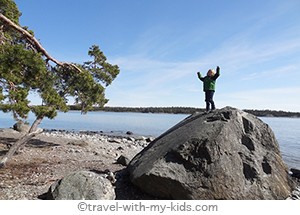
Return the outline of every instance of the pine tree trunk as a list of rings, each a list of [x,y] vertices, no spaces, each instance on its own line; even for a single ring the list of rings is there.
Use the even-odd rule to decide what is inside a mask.
[[[37,132],[37,129],[39,125],[43,119],[43,117],[38,117],[34,122],[31,127],[28,133],[27,133],[12,145],[9,150],[0,162],[0,168],[5,167],[5,166],[7,162],[15,153],[17,151],[34,137],[40,133],[41,132]]]

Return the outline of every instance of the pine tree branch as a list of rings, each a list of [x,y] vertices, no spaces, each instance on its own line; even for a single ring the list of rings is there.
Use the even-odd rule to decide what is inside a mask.
[[[81,69],[74,64],[72,63],[68,63],[59,61],[51,56],[46,50],[34,36],[24,29],[12,21],[1,13],[0,14],[0,21],[1,21],[8,25],[20,33],[25,36],[29,43],[32,45],[49,60],[53,62],[59,66],[64,67],[70,67],[78,71],[79,72],[81,72]]]
[[[3,33],[5,33],[2,31],[4,31],[2,26],[7,26],[13,29],[18,32],[25,38],[27,43],[31,45],[34,49],[35,50],[43,55],[46,59],[46,61],[51,61],[53,62],[57,65],[61,67],[65,67],[70,68],[79,72],[82,72],[81,69],[74,64],[70,63],[67,63],[59,61],[51,56],[35,37],[28,31],[24,29],[17,24],[12,21],[1,13],[0,14],[0,45],[4,44],[5,37]],[[30,140],[40,132],[37,128],[39,124],[40,124],[44,117],[45,116],[39,116],[35,121],[28,132],[16,142],[14,143],[4,157],[1,158],[0,163],[0,168],[5,166],[7,162],[15,153],[17,151],[23,146]],[[9,81],[8,82],[10,89],[10,90],[14,90],[15,86],[13,82]],[[17,101],[13,101],[13,100],[9,102],[12,104],[16,102]]]

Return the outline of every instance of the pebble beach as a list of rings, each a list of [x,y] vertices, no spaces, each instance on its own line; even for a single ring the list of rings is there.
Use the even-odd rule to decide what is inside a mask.
[[[0,169],[0,200],[29,199],[39,199],[49,188],[53,183],[68,174],[80,170],[91,170],[97,172],[110,172],[116,177],[120,177],[125,167],[117,162],[119,156],[124,156],[130,160],[134,156],[146,146],[153,138],[140,136],[128,135],[116,136],[112,134],[108,135],[92,132],[75,132],[48,130],[37,136],[31,140],[22,151],[14,155],[4,168]],[[13,143],[23,134],[12,129],[0,129],[0,156],[4,155],[8,149],[8,145]],[[118,196],[122,199],[149,198],[144,196],[130,187],[130,183],[125,181],[123,188],[124,192]],[[128,188],[128,193],[125,192]]]

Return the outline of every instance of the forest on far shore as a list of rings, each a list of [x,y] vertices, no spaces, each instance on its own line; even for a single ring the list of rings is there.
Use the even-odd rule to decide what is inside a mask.
[[[116,112],[129,112],[150,113],[162,113],[181,114],[192,114],[196,112],[203,112],[206,110],[202,108],[186,107],[94,107],[93,111],[97,111]],[[300,117],[300,112],[294,112],[271,110],[260,110],[244,109],[244,111],[252,114],[259,117],[291,117],[295,118]],[[81,110],[81,106],[71,105],[69,110]]]

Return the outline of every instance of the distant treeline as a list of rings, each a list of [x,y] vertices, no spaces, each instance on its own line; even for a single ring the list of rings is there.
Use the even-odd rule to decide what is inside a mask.
[[[98,107],[94,107],[93,111],[97,111],[116,112],[130,112],[149,113],[162,113],[181,114],[191,114],[196,112],[200,112],[204,111],[204,109],[189,107],[106,107],[100,108]],[[75,105],[71,105],[70,108],[72,110],[80,110],[80,107]]]
[[[182,114],[192,114],[196,112],[203,112],[206,110],[202,108],[186,107],[105,107],[101,108],[97,107],[94,107],[93,111],[117,112],[129,112],[150,113],[161,113]],[[276,110],[254,110],[246,109],[244,111],[252,114],[259,117],[299,117],[300,119],[300,112],[274,111]],[[80,110],[80,107],[75,105],[71,105],[70,108],[72,110]]]
[[[300,113],[298,112],[291,112],[283,111],[267,110],[244,110],[244,111],[252,114],[259,117],[287,117],[298,118],[300,117]]]

